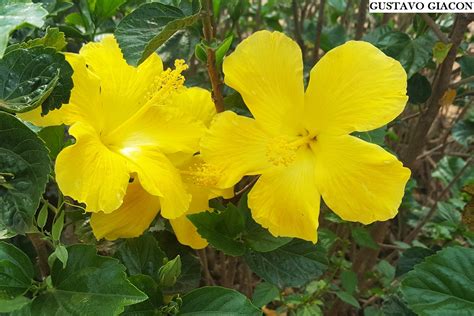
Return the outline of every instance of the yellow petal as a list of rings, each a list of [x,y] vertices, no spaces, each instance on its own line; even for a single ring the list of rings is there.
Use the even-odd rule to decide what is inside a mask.
[[[344,220],[360,222],[364,224],[369,224],[375,221],[381,221],[393,218],[396,214],[404,193],[404,187],[410,176],[410,170],[403,167],[401,162],[394,156],[375,144],[368,143],[349,135],[338,136],[320,135],[313,148],[316,156],[316,177],[319,190],[326,204]]]
[[[175,219],[170,219],[170,223],[178,240],[182,244],[187,245],[195,249],[201,249],[207,246],[208,242],[199,235],[196,228],[187,217],[187,215],[201,212],[209,210],[209,197],[210,193],[209,189],[187,183],[188,192],[190,193],[192,197],[189,208],[185,214]]]
[[[252,175],[259,174],[272,165],[268,162],[266,150],[270,137],[258,124],[255,120],[247,117],[239,116],[232,112],[227,111],[217,115],[210,128],[201,141],[201,155],[204,160],[218,170],[225,170],[225,176],[221,177],[217,186],[221,188],[227,188],[232,186],[238,182],[244,175]]]
[[[336,135],[348,134],[354,131],[367,131],[383,126],[398,116],[403,110],[408,99],[406,95],[407,79],[406,73],[399,62],[387,56],[374,46],[366,42],[351,41],[328,52],[314,67],[311,72],[309,84],[305,96],[305,124],[307,129],[316,134],[325,133]]]
[[[276,133],[285,132],[293,134],[298,132],[296,123],[301,120],[301,114],[304,102],[303,65],[301,52],[299,46],[292,40],[282,33],[276,32],[260,31],[253,34],[239,44],[234,52],[224,60],[223,69],[225,76],[225,83],[239,92],[242,96],[247,106],[255,118],[265,129]]]
[[[134,179],[134,181],[128,185],[127,191],[122,205],[116,210],[111,213],[107,214],[100,212],[92,214],[90,222],[94,235],[98,240],[102,238],[109,240],[114,240],[118,238],[131,238],[140,236],[150,225],[158,213],[160,208],[160,202],[158,197],[151,195],[142,188],[138,179]]]
[[[155,79],[157,79],[163,70],[163,66],[161,60],[157,54],[153,54],[142,64],[137,68],[131,66],[127,64],[114,37],[110,35],[105,37],[99,43],[87,43],[80,51],[80,55],[84,57],[89,68],[100,80],[102,105],[107,116],[105,120],[105,129],[109,130],[123,122],[144,105],[148,100],[148,95]]]
[[[305,148],[298,151],[296,159],[292,164],[287,167],[279,167],[265,173],[260,177],[248,196],[248,203],[255,221],[270,231],[274,236],[295,237],[314,242],[314,244],[317,240],[317,232],[320,201],[320,196],[316,187],[314,172],[314,154],[309,150]]]
[[[129,180],[129,173],[126,159],[120,155],[111,151],[102,144],[98,135],[93,127],[79,121],[70,128],[69,133],[76,138],[76,143],[62,150],[57,157],[55,169],[57,182],[62,193],[82,203],[86,203],[86,210],[93,212],[104,211],[102,212],[109,213],[117,209],[122,203]]]
[[[130,172],[137,173],[141,184],[145,190],[149,193],[160,197],[161,211],[163,217],[170,219],[176,218],[184,214],[188,209],[191,198],[190,194],[186,190],[178,170],[173,165],[166,156],[154,147],[140,147],[135,151],[129,151],[122,154],[130,160]]]
[[[102,128],[104,115],[102,107],[102,102],[100,98],[100,81],[86,66],[85,60],[81,55],[70,53],[65,54],[66,59],[73,69],[72,79],[74,84],[68,104],[64,104],[58,109],[51,111],[45,116],[41,116],[41,106],[29,112],[19,115],[21,118],[38,126],[49,126],[65,124],[70,125],[78,121],[83,121],[94,127],[98,132]]]
[[[206,240],[201,237],[197,232],[196,228],[186,216],[186,215],[174,219],[170,219],[170,223],[173,229],[178,240],[182,244],[187,245],[195,249],[200,249],[205,248],[208,244]]]
[[[191,116],[197,120],[202,121],[207,127],[216,113],[215,106],[211,96],[210,92],[204,89],[197,87],[193,87],[191,88],[183,89],[181,93],[176,94],[172,101],[172,105],[182,110],[187,114]]]
[[[104,136],[104,141],[112,147],[122,151],[132,150],[141,146],[155,146],[164,153],[169,154],[179,152],[194,153],[198,151],[199,147],[199,141],[205,131],[205,127],[203,123],[194,119],[182,110],[175,108],[163,106],[147,106],[119,127]]]
[[[31,123],[39,127],[53,126],[60,125],[64,123],[63,116],[61,109],[51,110],[47,115],[43,116],[41,114],[42,110],[41,106],[40,106],[32,110],[24,113],[18,113],[17,116],[23,120]]]

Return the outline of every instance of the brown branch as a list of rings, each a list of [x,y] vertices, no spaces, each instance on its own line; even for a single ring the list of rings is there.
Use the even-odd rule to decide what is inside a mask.
[[[448,38],[441,30],[434,20],[426,13],[420,13],[420,15],[425,22],[433,31],[436,35],[440,41],[446,44],[449,43],[449,39]]]
[[[365,30],[364,23],[365,25],[366,16],[367,14],[368,0],[361,0],[359,7],[359,9],[356,27],[355,38],[356,40],[360,40]]]
[[[436,200],[426,215],[408,235],[407,235],[403,241],[406,243],[411,243],[418,235],[421,231],[424,226],[429,222],[434,215],[437,209],[437,205],[440,200],[446,195],[454,184],[460,179],[463,174],[470,166],[472,162],[472,158],[469,158],[466,162],[464,166],[450,182],[437,197]]]
[[[43,279],[44,279],[50,274],[50,270],[48,262],[49,253],[45,241],[41,239],[41,234],[37,233],[29,233],[27,235],[33,246],[37,254],[38,265],[42,280]]]
[[[224,112],[224,102],[221,89],[222,84],[216,65],[216,59],[215,50],[208,46],[206,50],[207,56],[207,68],[211,84],[212,92],[212,96],[217,112]],[[202,17],[204,38],[209,46],[214,39],[214,31],[212,19],[212,5],[211,0],[202,0],[203,13]]]
[[[458,49],[464,37],[464,33],[469,23],[474,15],[458,14],[451,34],[452,45],[445,59],[438,68],[436,72],[434,81],[432,85],[432,93],[426,104],[426,110],[419,120],[415,130],[405,151],[403,154],[403,159],[406,165],[411,168],[414,168],[416,163],[416,159],[423,150],[425,141],[426,138],[431,126],[437,117],[441,104],[441,100],[450,85],[451,73]]]
[[[306,48],[302,37],[302,31],[300,28],[300,22],[299,15],[298,4],[296,0],[292,0],[292,8],[294,24],[294,33],[295,39],[298,44],[299,45],[302,52],[303,60],[305,59]]]
[[[474,82],[474,76],[471,76],[464,79],[463,79],[451,84],[449,87],[454,89],[464,84]]]
[[[321,36],[322,30],[324,23],[324,18],[325,0],[321,0],[320,3],[318,11],[318,19],[316,27],[316,32],[315,45],[313,53],[313,59],[315,64],[318,62],[319,58],[319,53],[321,40]]]
[[[197,253],[201,262],[201,266],[203,267],[206,285],[215,285],[215,282],[210,273],[209,268],[206,251],[205,247],[204,249],[202,249],[196,250]]]

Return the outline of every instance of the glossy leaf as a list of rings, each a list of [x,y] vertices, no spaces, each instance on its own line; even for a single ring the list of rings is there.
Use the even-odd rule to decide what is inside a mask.
[[[406,277],[402,282],[401,289],[404,297],[411,309],[421,316],[428,315],[432,316],[441,315],[470,315],[472,310],[474,310],[474,271],[471,266],[474,261],[474,249],[458,247],[450,247],[440,251],[436,254],[428,257],[421,263],[415,266],[413,270],[407,273]]]
[[[3,55],[8,43],[9,35],[12,31],[20,27],[25,24],[41,27],[48,12],[42,7],[40,3],[33,3],[29,0],[2,0],[0,8],[0,59]]]
[[[41,140],[28,128],[12,115],[0,111],[0,226],[12,231],[19,233],[25,233],[31,226],[34,215],[39,205],[40,199],[46,185],[50,171],[50,160],[48,156],[48,151]]]
[[[427,248],[417,247],[413,247],[404,251],[398,261],[396,269],[396,276],[400,276],[412,270],[416,264],[421,263],[428,256],[432,255],[436,252]]]
[[[252,302],[255,306],[260,307],[262,307],[279,297],[279,289],[274,285],[270,283],[266,282],[261,282],[255,287],[252,298]]]
[[[313,243],[300,240],[293,240],[293,241],[273,251],[262,253],[251,251],[245,255],[245,259],[251,270],[266,281],[276,285],[280,288],[292,286],[300,286],[320,276],[326,270],[328,263],[325,250],[321,246],[312,244]]]
[[[159,269],[163,264],[166,257],[165,253],[160,248],[156,240],[152,234],[147,233],[137,238],[127,239],[119,246],[115,255],[125,266],[130,275],[144,274],[157,278]]]
[[[261,315],[261,311],[256,307],[242,294],[234,290],[221,287],[204,287],[194,290],[183,296],[183,303],[180,309],[179,315],[187,316],[196,315],[207,315],[211,314],[220,315],[246,315],[250,316],[255,315]]]
[[[187,15],[179,8],[159,3],[149,3],[141,6],[123,19],[117,27],[115,34],[121,48],[124,56],[128,63],[135,66],[141,63],[176,32],[189,26],[196,22],[199,17],[199,6],[196,6],[195,10],[191,15]]]
[[[68,247],[69,259],[65,269],[59,260],[56,260],[52,268],[51,275],[53,289],[49,290],[35,298],[31,306],[31,311],[36,315],[69,315],[73,314],[90,315],[116,315],[123,311],[125,306],[141,302],[147,299],[146,295],[140,291],[127,280],[124,267],[115,259],[97,255],[95,247],[87,245],[75,245]]]
[[[31,285],[34,274],[33,266],[27,255],[22,251],[11,244],[4,242],[0,242],[0,299],[8,301],[15,300],[16,297],[25,293]],[[15,304],[15,302],[10,302],[11,304]]]
[[[73,84],[71,77],[73,71],[70,65],[67,63],[63,54],[59,53],[53,48],[47,48],[40,46],[36,46],[28,49],[20,48],[8,52],[0,62],[0,84],[3,88],[0,92],[0,109],[13,113],[24,112],[31,110],[41,105],[43,114],[49,113],[48,111],[59,107],[63,104],[68,102]]]

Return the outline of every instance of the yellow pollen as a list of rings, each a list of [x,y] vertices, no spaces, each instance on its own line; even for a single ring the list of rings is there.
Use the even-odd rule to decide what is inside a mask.
[[[203,162],[201,163],[194,163],[187,168],[186,170],[182,170],[181,173],[189,181],[198,186],[207,187],[211,187],[217,185],[219,179],[221,175],[221,173],[216,167]]]
[[[180,59],[176,59],[174,65],[176,69],[171,69],[169,68],[160,73],[153,81],[145,97],[147,101],[152,100],[155,102],[162,104],[166,103],[169,99],[169,95],[183,88],[184,83],[185,79],[182,72],[188,69],[188,65],[186,65],[184,60]]]
[[[299,148],[304,145],[308,144],[312,141],[316,140],[316,137],[307,136],[302,137],[298,137],[295,141],[290,141],[287,139],[282,137],[276,138],[267,144],[266,151],[267,160],[276,166],[287,166],[291,164],[296,158],[296,153]]]

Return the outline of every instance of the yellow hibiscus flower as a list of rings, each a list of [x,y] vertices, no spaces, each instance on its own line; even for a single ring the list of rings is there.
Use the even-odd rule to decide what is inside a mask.
[[[110,239],[139,236],[147,229],[160,210],[163,217],[169,219],[180,241],[195,248],[203,248],[208,244],[197,233],[191,222],[186,218],[185,214],[208,210],[208,200],[216,196],[233,194],[232,189],[220,190],[193,183],[201,176],[203,163],[199,166],[190,162],[199,159],[192,156],[198,151],[199,140],[216,112],[209,92],[199,88],[187,88],[183,86],[184,78],[180,73],[187,68],[182,61],[176,61],[174,70],[163,70],[162,60],[155,53],[137,68],[127,65],[113,36],[108,36],[98,43],[89,43],[82,48],[79,54],[65,54],[74,71],[73,78],[74,85],[69,103],[45,116],[40,115],[40,109],[21,114],[21,118],[40,126],[65,124],[70,126],[69,132],[76,140],[75,144],[64,149],[57,157],[55,168],[57,182],[62,193],[86,205],[86,210],[93,213],[91,217],[91,226],[96,237]]]
[[[225,83],[240,93],[254,118],[239,116],[232,112],[219,113],[201,142],[201,155],[206,162],[226,171],[227,176],[219,181],[218,186],[227,187],[235,184],[245,175],[261,175],[249,194],[248,201],[254,219],[276,236],[296,237],[316,242],[320,201],[321,196],[329,207],[343,219],[367,224],[392,218],[396,215],[404,193],[404,188],[411,171],[403,167],[396,157],[380,147],[350,135],[353,131],[367,131],[383,126],[395,118],[402,112],[407,101],[406,90],[407,76],[401,65],[367,42],[351,41],[328,52],[312,69],[308,86],[305,91],[303,81],[303,66],[301,52],[297,44],[280,32],[260,31],[241,42],[233,53],[224,60]]]

